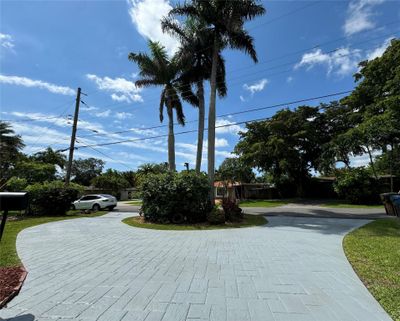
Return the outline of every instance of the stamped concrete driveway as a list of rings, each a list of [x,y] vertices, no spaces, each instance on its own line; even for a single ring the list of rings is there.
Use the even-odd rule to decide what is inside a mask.
[[[78,219],[41,225],[24,230],[18,237],[17,247],[29,274],[21,293],[4,309],[0,311],[0,317],[15,321],[50,320],[69,320],[178,321],[183,320],[252,321],[384,321],[391,320],[362,284],[345,258],[341,245],[343,236],[352,229],[365,224],[367,220],[289,217],[271,217],[267,226],[242,229],[203,231],[162,231],[132,228],[120,222],[122,218],[133,215],[125,213],[112,213],[102,217]]]

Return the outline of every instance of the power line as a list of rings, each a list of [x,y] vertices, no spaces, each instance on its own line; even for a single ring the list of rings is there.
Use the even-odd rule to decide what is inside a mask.
[[[95,144],[80,146],[79,148],[93,147],[102,146],[108,146],[113,145],[130,142],[134,142],[152,139],[168,137],[168,134],[164,134],[162,135],[158,135],[150,137],[146,137],[134,139],[128,139],[112,142]],[[278,105],[283,105],[292,104],[298,102],[303,102],[318,99],[330,97],[340,95],[351,92],[352,91],[344,91],[336,93],[322,96],[299,100],[283,104]],[[235,126],[237,125],[265,120],[272,118],[267,116],[266,118],[262,118],[244,121],[227,124],[216,126],[214,128],[219,128]],[[189,130],[176,133],[174,134],[179,135],[197,132],[199,130],[195,129],[196,130]],[[260,107],[256,110],[261,110],[272,107],[268,106],[266,107]],[[207,128],[204,130],[208,130]],[[245,111],[241,112],[244,113]]]
[[[134,170],[133,168],[124,163],[117,160],[116,160],[110,156],[103,152],[93,147],[83,143],[83,142],[78,141],[78,139],[75,141],[80,144],[85,144],[82,146],[85,146],[102,155],[106,157],[114,162],[124,166],[130,170]],[[74,148],[76,149],[80,148],[78,147]]]
[[[326,98],[332,97],[340,95],[347,94],[351,92],[351,90],[347,90],[349,91],[344,91],[310,98],[302,99],[297,100],[288,102],[276,104],[268,106],[249,109],[242,111],[234,112],[225,114],[217,115],[217,118],[236,115],[268,109],[281,107],[294,104],[321,99]],[[132,128],[128,130],[114,132],[104,133],[97,133],[80,136],[80,137],[99,136],[114,134],[118,134],[130,132],[140,130],[145,131],[143,130],[148,130],[166,127],[169,125],[158,125],[154,126],[145,128]],[[191,123],[196,122],[199,120],[192,120],[185,123]],[[209,118],[205,118],[206,121]]]

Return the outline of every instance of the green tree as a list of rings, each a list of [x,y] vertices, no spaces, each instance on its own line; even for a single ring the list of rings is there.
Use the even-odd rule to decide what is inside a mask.
[[[305,192],[305,185],[310,176],[310,170],[318,167],[318,162],[322,151],[321,148],[321,128],[318,116],[318,108],[303,106],[293,111],[287,109],[277,112],[271,119],[260,122],[249,123],[245,126],[249,129],[245,132],[240,133],[240,139],[235,148],[235,152],[239,155],[242,161],[249,166],[257,168],[261,171],[268,174],[272,178],[272,182],[278,186],[289,183],[296,188],[298,196],[304,196]]]
[[[197,142],[196,163],[195,168],[197,173],[200,173],[203,154],[204,128],[205,124],[205,109],[204,86],[204,81],[209,80],[211,75],[213,39],[209,31],[205,28],[205,24],[200,20],[187,19],[183,26],[171,17],[162,19],[162,29],[179,38],[180,42],[180,47],[176,55],[179,59],[183,69],[181,76],[179,78],[185,92],[192,92],[190,87],[193,83],[196,88],[197,104],[199,116],[198,123],[198,135]],[[227,92],[225,77],[225,61],[220,53],[218,57],[217,84],[217,90],[220,97],[226,96]]]
[[[136,172],[137,180],[137,185],[140,186],[147,175],[151,174],[155,174],[155,175],[167,173],[168,171],[168,164],[166,163],[146,163],[141,165],[140,165]]]
[[[251,167],[245,163],[239,158],[226,158],[221,164],[216,172],[216,180],[226,181],[232,183],[234,182],[249,183],[255,180],[255,175]]]
[[[382,56],[370,61],[364,61],[360,63],[360,71],[355,74],[355,80],[358,84],[354,91],[340,102],[350,108],[349,117],[356,120],[356,125],[342,136],[351,136],[357,146],[363,148],[364,152],[370,154],[370,161],[372,169],[376,176],[376,172],[373,161],[372,151],[376,150],[385,153],[387,149],[394,150],[400,148],[400,43],[400,39],[394,39],[386,50]]]
[[[253,0],[240,0],[236,1],[226,0],[193,0],[190,2],[186,2],[182,5],[178,5],[170,11],[169,16],[173,17],[177,15],[186,16],[191,19],[199,21],[204,24],[213,40],[212,53],[212,64],[210,78],[210,101],[208,119],[208,175],[210,183],[210,199],[214,203],[214,187],[213,189],[215,170],[215,133],[216,111],[217,76],[218,68],[218,58],[222,50],[227,47],[234,49],[238,49],[250,55],[253,60],[257,63],[257,56],[254,48],[253,39],[244,27],[244,23],[252,19],[265,13],[264,7]]]
[[[181,99],[179,93],[181,89],[178,79],[181,68],[179,64],[179,59],[176,57],[169,59],[165,48],[157,42],[149,41],[148,44],[150,51],[150,56],[144,53],[130,53],[128,59],[136,63],[140,70],[140,76],[143,77],[135,82],[136,86],[140,87],[159,86],[163,87],[161,94],[159,107],[160,115],[160,121],[163,122],[163,111],[166,107],[168,118],[168,161],[170,171],[176,171],[175,156],[174,118],[172,113],[175,109],[178,123],[183,126],[185,121]],[[194,104],[198,103],[190,93],[185,93],[182,98]]]
[[[93,179],[101,174],[105,164],[103,160],[95,158],[90,158],[86,159],[80,159],[74,160],[72,164],[72,168],[71,172],[73,177],[73,182],[85,186],[89,186],[92,180]]]
[[[24,179],[30,184],[38,183],[42,183],[46,181],[52,181],[56,179],[56,169],[55,165],[32,161],[27,159],[26,161],[22,161],[17,163],[14,170],[15,176],[19,178]]]
[[[66,156],[60,152],[54,150],[50,147],[49,146],[46,150],[38,152],[34,154],[30,157],[33,161],[46,163],[49,164],[58,165],[62,170],[66,164]]]
[[[92,185],[99,188],[111,190],[113,195],[119,198],[121,189],[129,187],[129,182],[125,179],[123,174],[115,170],[109,169],[106,172],[92,179]]]
[[[0,121],[0,181],[0,185],[4,184],[4,181],[11,177],[11,171],[14,167],[16,163],[21,156],[21,149],[25,146],[20,136],[16,135],[10,124],[2,121]]]

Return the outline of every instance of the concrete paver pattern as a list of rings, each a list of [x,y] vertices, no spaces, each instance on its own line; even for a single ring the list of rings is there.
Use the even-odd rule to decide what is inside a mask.
[[[128,213],[111,213],[101,217],[77,219],[41,225],[27,229],[19,234],[17,242],[18,252],[29,273],[21,292],[6,308],[0,311],[0,318],[16,321],[51,320],[150,321],[212,320],[219,321],[385,321],[391,320],[359,280],[346,259],[342,249],[342,238],[348,231],[369,222],[365,220],[349,219],[287,217],[270,217],[268,226],[239,229],[200,231],[162,231],[134,228],[121,223],[121,219],[133,215]]]

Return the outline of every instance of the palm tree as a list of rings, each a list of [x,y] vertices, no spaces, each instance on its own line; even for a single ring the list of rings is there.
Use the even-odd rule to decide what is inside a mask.
[[[162,19],[162,29],[178,37],[181,43],[181,45],[177,53],[183,67],[183,71],[180,80],[184,88],[184,92],[191,92],[190,87],[193,83],[196,87],[196,93],[198,101],[198,111],[199,113],[198,126],[197,153],[196,158],[196,172],[200,173],[201,168],[204,134],[205,112],[204,85],[204,80],[209,80],[211,75],[212,59],[212,38],[202,22],[188,19],[183,27],[176,20],[169,18]],[[218,79],[217,86],[217,90],[220,97],[226,96],[227,90],[225,79],[225,63],[222,55],[218,55],[218,66],[217,75]]]
[[[215,133],[216,111],[216,95],[217,81],[218,57],[222,50],[227,47],[244,51],[245,53],[250,55],[254,62],[258,61],[252,38],[244,28],[245,22],[265,13],[265,8],[254,0],[192,0],[192,2],[177,6],[170,11],[169,16],[171,18],[175,15],[181,15],[186,16],[191,19],[204,22],[206,28],[212,35],[213,42],[212,49],[212,64],[210,82],[211,89],[210,94],[208,125],[208,175],[211,187],[210,199],[214,203],[214,187],[213,187],[215,171]]]
[[[179,95],[180,89],[180,84],[177,79],[178,79],[180,72],[179,60],[176,58],[169,59],[164,47],[157,42],[149,41],[148,44],[151,54],[150,56],[144,53],[129,53],[128,59],[138,64],[140,71],[139,75],[143,78],[136,81],[135,85],[139,87],[158,86],[163,86],[160,99],[159,112],[160,121],[162,122],[164,117],[164,106],[168,116],[168,158],[169,170],[176,171],[175,158],[174,118],[173,115],[173,109],[176,112],[177,120],[180,125],[184,126],[185,122],[185,117],[183,112],[182,103]],[[189,93],[181,97],[192,103],[197,103]]]
[[[0,121],[0,158],[1,162],[0,167],[0,180],[8,179],[10,175],[10,170],[15,164],[16,160],[21,156],[20,151],[25,146],[20,136],[16,135],[10,124],[6,122]],[[0,185],[3,183],[0,181]]]

